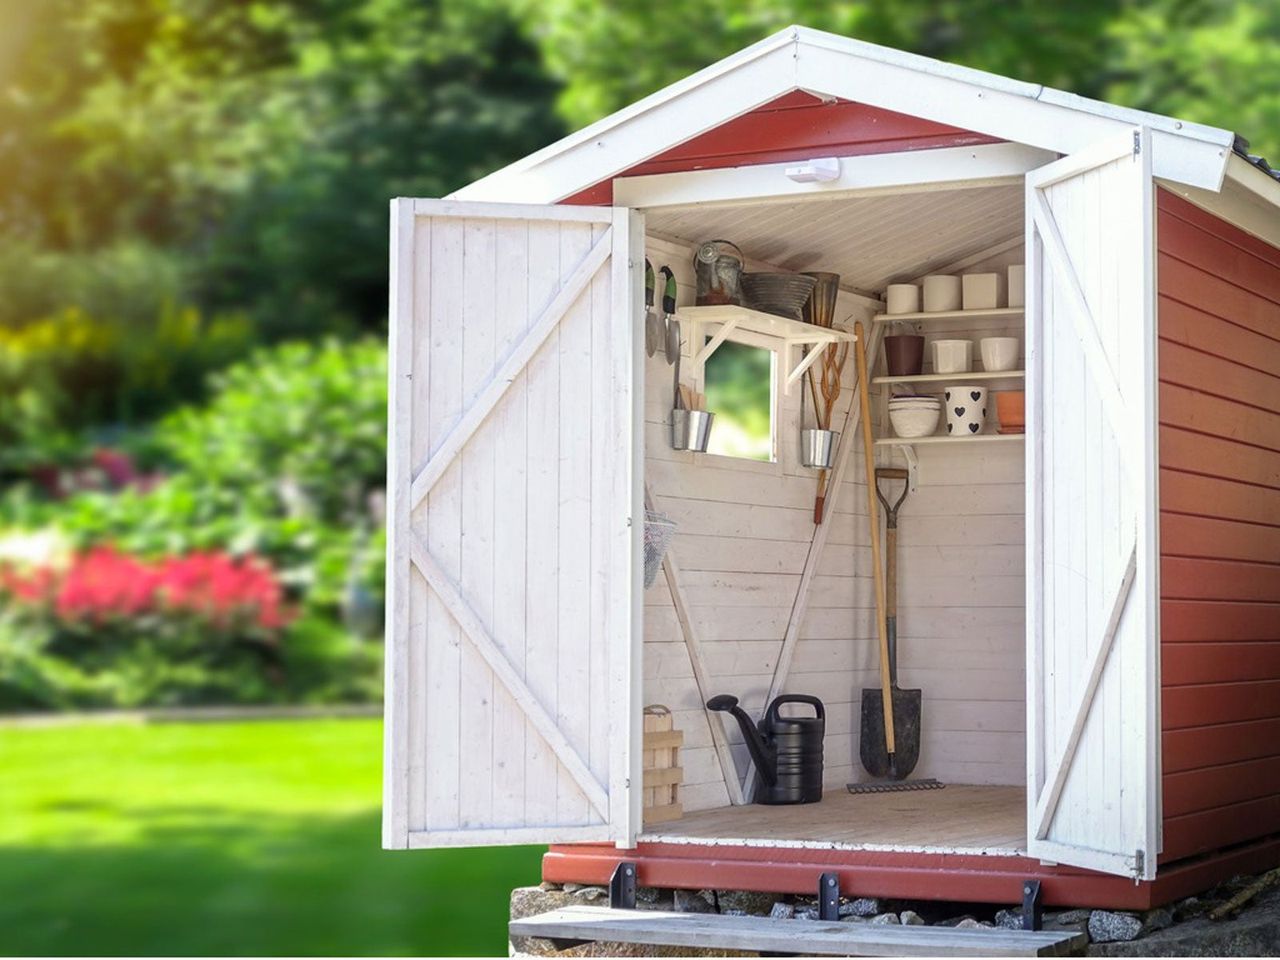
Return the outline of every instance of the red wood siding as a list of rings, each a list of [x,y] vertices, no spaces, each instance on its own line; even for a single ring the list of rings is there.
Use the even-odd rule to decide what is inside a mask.
[[[631,168],[618,176],[634,176],[800,160],[823,156],[852,156],[997,142],[995,138],[927,120],[848,101],[825,103],[810,95],[796,91],[712,129]],[[603,182],[566,199],[565,203],[606,204],[612,203],[612,180]]]
[[[1164,861],[1168,862],[1280,832],[1280,251],[1161,189],[1157,225],[1159,310],[1162,682],[1164,789]]]

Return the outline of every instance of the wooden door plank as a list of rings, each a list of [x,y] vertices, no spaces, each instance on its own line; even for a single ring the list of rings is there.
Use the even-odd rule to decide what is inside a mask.
[[[583,292],[611,253],[611,229],[607,229],[585,255],[523,339],[491,377],[456,425],[438,446],[414,477],[411,489],[411,505],[417,506],[495,407],[515,377],[529,362],[552,330],[556,329],[564,314]]]
[[[609,815],[608,794],[558,727],[555,721],[533,694],[512,666],[479,617],[464,598],[456,585],[416,535],[411,538],[411,553],[413,565],[420,571],[459,627],[484,658],[496,677],[529,717],[537,731],[553,750],[565,769],[597,812],[607,821]]]

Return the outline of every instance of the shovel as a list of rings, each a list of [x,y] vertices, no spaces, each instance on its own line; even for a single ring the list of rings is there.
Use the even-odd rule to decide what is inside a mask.
[[[875,492],[886,514],[885,626],[895,751],[892,755],[886,752],[882,688],[862,690],[860,754],[864,767],[875,777],[899,780],[909,775],[919,761],[922,697],[921,689],[902,689],[898,687],[897,662],[897,530],[898,513],[909,492],[908,471],[900,468],[876,468],[875,473]],[[892,505],[880,488],[880,479],[903,481],[903,491]]]

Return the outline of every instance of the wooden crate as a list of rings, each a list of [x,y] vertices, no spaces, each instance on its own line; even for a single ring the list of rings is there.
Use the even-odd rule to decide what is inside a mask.
[[[683,776],[679,755],[683,740],[683,732],[674,729],[671,711],[664,705],[656,704],[645,707],[643,719],[643,821],[645,825],[681,819],[682,813],[679,791]]]

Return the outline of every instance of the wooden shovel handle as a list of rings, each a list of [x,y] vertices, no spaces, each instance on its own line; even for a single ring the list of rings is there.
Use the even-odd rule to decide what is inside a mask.
[[[876,618],[878,635],[883,717],[887,754],[892,758],[896,751],[886,618],[886,593],[881,561],[879,521],[876,487],[874,451],[865,347],[865,332],[861,321],[855,324],[855,354],[863,443],[874,584],[876,597]]]

